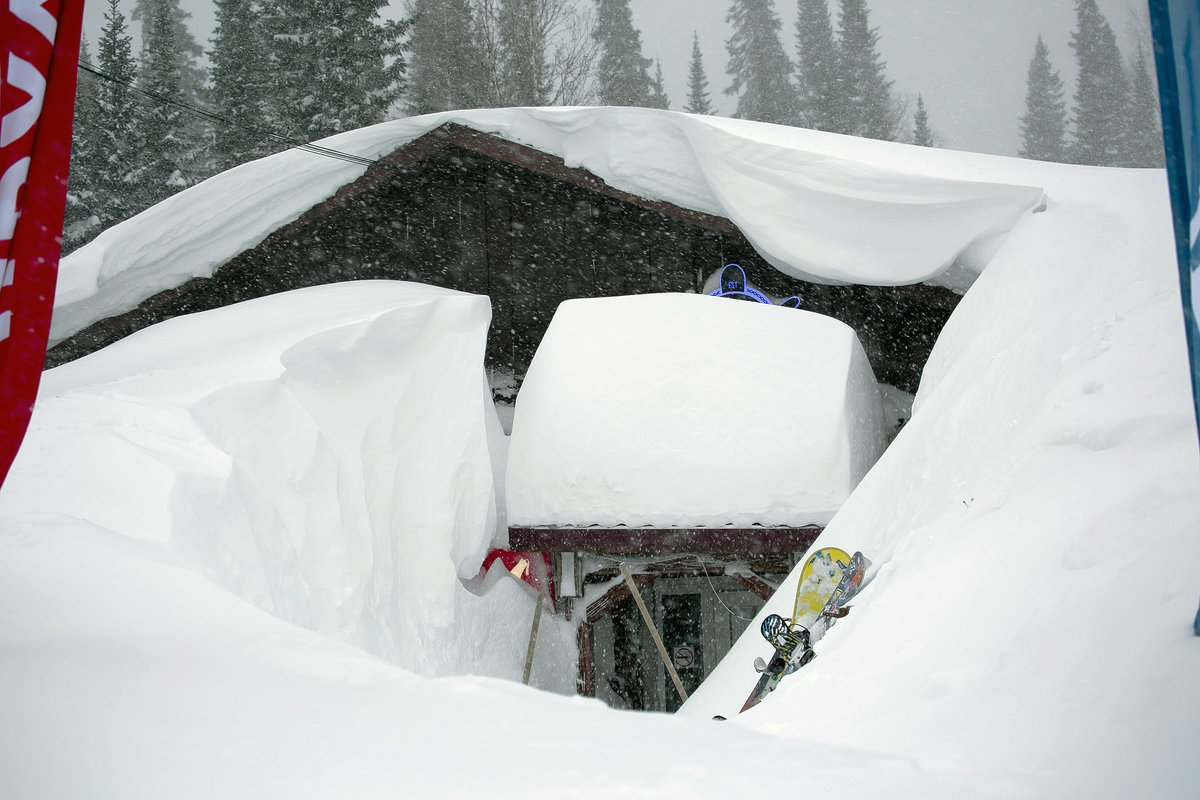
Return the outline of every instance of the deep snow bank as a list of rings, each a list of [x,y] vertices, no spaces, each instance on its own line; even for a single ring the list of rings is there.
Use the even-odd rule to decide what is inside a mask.
[[[0,517],[12,521],[35,513],[79,520],[117,535],[153,543],[165,552],[204,568],[220,585],[288,622],[337,637],[424,675],[469,671],[513,676],[523,657],[523,639],[533,602],[519,593],[479,599],[464,590],[458,580],[474,576],[497,530],[496,479],[503,467],[505,442],[482,373],[490,307],[487,298],[412,284],[374,281],[313,288],[169,321],[46,374],[29,436],[0,498]],[[547,684],[561,689],[571,684],[558,677]]]
[[[855,332],[838,320],[800,310],[698,295],[659,294],[569,301],[558,307],[517,397],[508,465],[506,498],[511,523],[539,525],[719,526],[826,524],[882,452],[884,441],[878,387]]]
[[[1039,184],[1015,184],[1002,165],[1012,159],[955,153],[960,169],[933,167],[923,148],[899,146],[789,127],[645,109],[619,108],[524,108],[451,112],[393,121],[321,140],[323,146],[375,159],[445,122],[455,122],[534,147],[587,170],[623,191],[731,219],[768,262],[791,276],[886,285],[936,280],[964,289],[982,268],[999,238],[1044,197]],[[363,166],[294,149],[236,167],[168,199],[109,230],[61,262],[51,338],[54,343],[98,320],[133,308],[142,300],[196,276],[206,277],[231,257],[255,244],[366,171]]]
[[[912,758],[926,768],[947,774],[1009,774],[1015,796],[1184,798],[1195,794],[1194,739],[1200,724],[1200,641],[1190,634],[1200,580],[1200,481],[1165,182],[1161,173],[1027,165],[1063,180],[1047,211],[1023,221],[955,311],[926,368],[912,419],[814,545],[861,549],[875,561],[874,580],[817,648],[818,658],[737,723],[778,735],[840,743]],[[754,625],[684,709],[686,714],[735,714],[757,678],[750,662],[768,649]],[[763,611],[788,614],[796,578],[793,574]]]

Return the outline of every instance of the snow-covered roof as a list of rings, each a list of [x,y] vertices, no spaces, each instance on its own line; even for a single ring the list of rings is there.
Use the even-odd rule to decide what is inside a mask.
[[[690,294],[656,294],[563,302],[552,319],[518,395],[510,445],[506,494],[511,525],[616,525],[665,527],[827,524],[882,451],[885,443],[877,383],[854,331],[836,319],[796,309]]]
[[[959,155],[971,161],[992,160],[988,178],[965,180],[919,148],[906,148],[784,126],[645,109],[619,108],[522,108],[451,112],[397,120],[331,137],[321,146],[377,160],[445,123],[455,123],[533,147],[592,173],[620,191],[731,220],[768,262],[789,275],[812,280],[893,285],[932,281],[962,288],[979,273],[997,238],[1044,198],[1041,186],[1014,183],[995,157]],[[220,266],[363,175],[367,166],[292,149],[224,172],[176,195],[109,230],[61,261],[51,339],[55,343],[96,321],[129,310],[156,293],[211,274]]]

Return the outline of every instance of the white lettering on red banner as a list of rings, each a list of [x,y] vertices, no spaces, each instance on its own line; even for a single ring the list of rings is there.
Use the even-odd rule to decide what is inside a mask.
[[[6,113],[0,121],[0,147],[6,147],[24,135],[35,126],[43,105],[46,85],[46,79],[36,67],[15,54],[9,53],[8,60],[6,82],[27,94],[30,98],[19,107]]]
[[[0,177],[0,241],[13,239],[17,219],[20,215],[20,202],[21,190],[25,183],[30,165],[31,159],[26,157],[9,166]]]
[[[0,264],[4,268],[0,282],[0,482],[6,475],[27,428],[44,360],[58,267],[69,155],[83,2],[79,0],[0,0]]]
[[[54,43],[57,27],[57,21],[54,15],[45,8],[45,0],[10,0],[9,7],[13,15],[39,32],[49,42]]]

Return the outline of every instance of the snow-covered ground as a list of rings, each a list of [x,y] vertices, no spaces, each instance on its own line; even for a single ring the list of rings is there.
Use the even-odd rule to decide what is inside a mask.
[[[46,375],[29,434],[0,499],[0,793],[14,797],[522,797],[590,791],[620,797],[796,795],[935,798],[1195,798],[1198,784],[1193,754],[1200,723],[1200,639],[1190,633],[1200,591],[1200,459],[1191,406],[1163,173],[1063,166],[870,142],[729,121],[703,124],[751,132],[753,140],[714,145],[704,158],[735,158],[738,148],[802,141],[837,181],[890,169],[900,193],[927,180],[1027,187],[1007,233],[972,251],[986,265],[937,342],[908,423],[816,543],[862,550],[873,560],[872,583],[818,646],[819,657],[754,710],[719,724],[708,717],[739,708],[755,678],[750,662],[766,649],[754,626],[678,716],[619,712],[570,696],[573,637],[567,625],[544,618],[533,682],[546,692],[518,685],[534,598],[503,575],[481,596],[463,589],[502,519],[504,445],[481,376],[486,300],[407,284],[365,283],[295,292],[166,323]],[[138,265],[133,241],[178,271],[207,269],[188,242],[163,239],[162,205],[63,265],[75,309],[111,310],[116,285],[164,287],[160,272],[116,276],[115,264]],[[575,132],[558,125],[569,161],[594,166],[614,157],[598,143],[622,120],[666,138],[660,115],[600,121],[579,110]],[[934,207],[890,227],[905,251],[922,251],[938,229],[958,227]],[[782,199],[794,185],[765,171],[751,190]],[[765,610],[789,613],[791,580]]]

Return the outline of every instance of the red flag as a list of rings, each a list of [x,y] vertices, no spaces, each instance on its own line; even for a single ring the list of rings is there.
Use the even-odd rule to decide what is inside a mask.
[[[43,366],[53,304],[61,242],[73,118],[83,0],[0,0],[0,265],[4,270],[0,288],[0,484],[5,478],[27,428]]]

